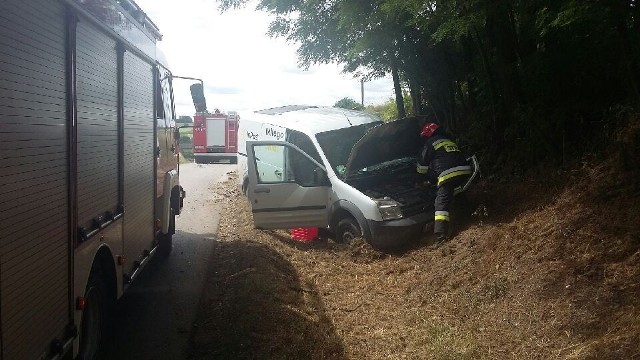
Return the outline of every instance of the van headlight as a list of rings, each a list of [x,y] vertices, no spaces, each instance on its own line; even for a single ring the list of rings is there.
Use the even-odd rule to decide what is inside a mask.
[[[399,219],[403,217],[400,207],[400,204],[393,200],[389,198],[385,198],[381,199],[374,199],[379,209],[381,216],[383,220],[388,220]]]

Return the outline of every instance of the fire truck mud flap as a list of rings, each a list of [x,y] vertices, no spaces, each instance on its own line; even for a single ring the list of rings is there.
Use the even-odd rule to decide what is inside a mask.
[[[175,215],[179,215],[184,205],[184,199],[186,196],[186,192],[183,188],[182,186],[177,186],[172,189],[171,198],[171,207],[173,210]]]

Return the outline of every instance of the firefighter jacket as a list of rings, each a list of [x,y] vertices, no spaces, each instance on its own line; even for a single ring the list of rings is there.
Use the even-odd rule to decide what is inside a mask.
[[[436,131],[432,136],[426,139],[424,147],[418,157],[417,173],[427,175],[432,174],[430,181],[437,180],[437,185],[439,186],[461,176],[468,176],[472,174],[472,168],[468,163],[456,143],[440,131]]]

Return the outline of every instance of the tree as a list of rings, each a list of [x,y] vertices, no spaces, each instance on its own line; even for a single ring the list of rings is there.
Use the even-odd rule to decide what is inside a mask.
[[[380,77],[392,72],[398,110],[400,114],[405,115],[404,102],[402,98],[401,63],[398,58],[400,46],[404,46],[402,30],[406,18],[410,17],[410,13],[396,10],[410,8],[404,4],[408,0],[394,0],[391,5],[383,1],[339,1],[319,0],[313,1],[291,0],[261,0],[256,7],[277,16],[270,26],[269,35],[279,36],[299,45],[297,52],[301,66],[306,67],[318,63],[338,62],[344,64],[344,72],[353,73],[358,77],[365,80]],[[243,6],[248,0],[218,0],[222,10]],[[415,5],[420,1],[411,0]]]
[[[352,99],[347,97],[345,97],[338,101],[334,104],[334,107],[342,108],[352,110],[360,110],[360,111],[364,109],[364,106]]]
[[[405,116],[405,111],[429,117],[458,134],[463,134],[469,148],[480,151],[497,169],[509,162],[524,167],[542,163],[563,163],[567,152],[577,155],[605,143],[606,137],[617,123],[601,119],[603,115],[622,105],[640,106],[640,0],[508,0],[502,1],[464,0],[259,0],[258,8],[275,15],[268,32],[273,36],[281,36],[298,45],[298,56],[301,67],[317,63],[339,62],[345,71],[363,79],[393,75],[397,118]],[[218,0],[222,9],[243,6],[249,0]],[[406,104],[409,95],[412,107]]]
[[[397,104],[394,98],[390,98],[382,104],[372,105],[367,105],[364,111],[377,116],[385,122],[395,121],[402,118],[398,112]],[[404,97],[404,108],[409,109],[413,108],[410,97],[405,93],[403,99]]]
[[[176,121],[176,123],[183,123],[188,124],[193,122],[192,118],[189,116],[179,116],[179,117]]]
[[[373,115],[377,116],[385,122],[393,121],[398,119],[398,113],[395,100],[393,98],[389,98],[385,103],[376,105],[370,105],[366,107],[364,111]]]

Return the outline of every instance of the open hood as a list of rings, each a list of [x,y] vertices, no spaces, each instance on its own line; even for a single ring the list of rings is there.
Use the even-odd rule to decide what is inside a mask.
[[[361,169],[369,166],[396,159],[407,157],[413,157],[417,156],[424,143],[424,139],[420,138],[420,131],[422,126],[427,120],[423,117],[410,117],[383,124],[370,129],[353,147],[346,165],[346,169],[344,174],[346,178]]]

